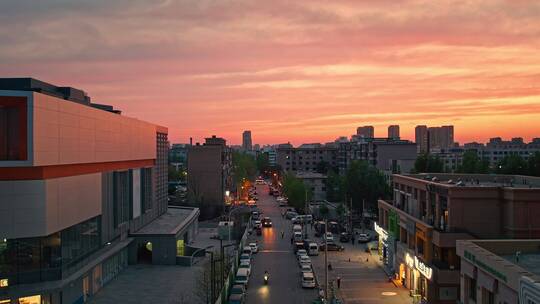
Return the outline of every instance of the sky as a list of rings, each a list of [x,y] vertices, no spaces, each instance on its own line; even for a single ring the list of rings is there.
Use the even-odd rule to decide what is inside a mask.
[[[376,136],[385,136],[389,124],[400,124],[402,138],[414,140],[414,126],[422,124],[433,126],[455,125],[455,139],[461,143],[473,141],[485,142],[491,137],[540,137],[540,1],[512,0],[410,0],[345,0],[273,1],[195,0],[176,1],[108,0],[19,0],[0,2],[0,77],[32,77],[61,86],[71,86],[85,90],[95,102],[113,105],[127,115],[169,127],[170,142],[200,141],[213,134],[224,137],[232,144],[240,143],[242,130],[252,130],[254,144],[325,142],[356,133],[357,126],[374,125]]]

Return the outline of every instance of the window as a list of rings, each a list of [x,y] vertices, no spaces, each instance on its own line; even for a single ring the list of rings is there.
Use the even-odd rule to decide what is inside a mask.
[[[129,171],[124,171],[120,172],[114,172],[113,175],[113,208],[114,226],[117,227],[122,223],[129,220],[130,210],[130,190],[129,175]]]
[[[10,97],[4,96],[0,98],[0,160],[27,160],[27,120],[26,116],[27,106],[25,97]]]
[[[469,298],[475,301],[476,301],[476,288],[477,284],[475,279],[473,278],[469,278],[468,290]]]

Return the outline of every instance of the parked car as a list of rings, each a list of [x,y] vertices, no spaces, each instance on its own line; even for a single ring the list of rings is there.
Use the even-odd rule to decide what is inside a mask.
[[[249,254],[243,253],[242,255],[241,253],[240,260],[240,261],[247,260],[247,261],[251,261],[251,255]]]
[[[286,219],[291,219],[297,216],[299,214],[293,211],[287,211],[285,217],[286,215]]]
[[[301,265],[301,273],[313,272],[312,267],[308,265],[304,264],[305,265]]]
[[[306,250],[304,249],[299,249],[298,251],[297,249],[296,256],[297,254],[297,259],[299,259],[301,255],[302,256],[306,256],[308,255]]]
[[[316,287],[315,280],[314,276],[312,272],[307,272],[309,273],[302,273],[301,284],[302,284],[302,288],[314,288]]]
[[[244,246],[242,252],[244,254],[248,254],[251,258],[252,252],[253,254],[251,247],[249,246]]]
[[[363,243],[369,242],[371,238],[369,234],[364,233],[360,233],[357,238],[358,242]]]
[[[248,274],[249,276],[251,272],[251,264],[250,262],[246,260],[242,260],[239,265],[238,269],[246,269]]]
[[[300,257],[299,255],[298,262],[300,266],[303,265],[310,265],[311,267],[311,259],[306,255],[301,255]]]
[[[328,241],[329,242],[333,242],[334,240],[333,234],[331,232],[327,232],[324,236],[323,239]]]
[[[245,302],[245,295],[243,294],[231,294],[229,297],[228,304],[244,304]]]
[[[258,253],[258,247],[257,243],[249,243],[249,247],[251,248],[251,252],[254,253]]]
[[[343,246],[336,244],[332,242],[329,242],[328,245],[328,251],[343,251],[345,248]],[[319,249],[320,251],[324,251],[325,249],[325,244],[324,242],[319,245]]]
[[[230,294],[239,294],[244,295],[246,291],[246,289],[244,285],[238,284],[234,284],[231,289]]]
[[[319,247],[316,242],[311,242],[308,244],[308,248],[307,251],[309,256],[314,256],[319,254]]]
[[[296,254],[298,250],[305,249],[304,243],[302,242],[295,242],[294,245],[294,253]]]
[[[345,243],[349,242],[351,237],[349,233],[343,232],[341,233],[339,238],[340,242],[344,242]]]
[[[261,236],[262,235],[262,231],[261,227],[257,227],[256,229],[255,227],[256,234],[257,236]]]
[[[235,279],[235,284],[241,284],[247,287],[247,286],[249,282],[249,275],[248,270],[243,268],[239,268],[237,271],[237,273]]]
[[[254,227],[257,228],[261,228],[262,226],[262,222],[260,220],[256,220],[254,223]]]
[[[302,242],[303,239],[302,234],[301,232],[294,232],[293,234],[293,238],[295,242]]]

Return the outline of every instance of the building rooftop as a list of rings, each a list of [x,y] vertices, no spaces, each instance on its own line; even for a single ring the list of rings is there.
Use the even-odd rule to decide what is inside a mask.
[[[540,250],[536,253],[530,253],[520,254],[518,259],[515,254],[509,255],[502,255],[501,257],[510,262],[528,271],[537,275],[540,275]]]
[[[192,221],[197,219],[200,212],[198,208],[185,207],[169,206],[167,212],[163,214],[136,232],[132,233],[134,235],[175,235]]]
[[[516,175],[483,174],[458,174],[436,173],[423,173],[419,174],[399,174],[402,176],[409,178],[417,179],[449,187],[498,187],[511,188],[532,189],[536,189],[540,188],[540,177]]]

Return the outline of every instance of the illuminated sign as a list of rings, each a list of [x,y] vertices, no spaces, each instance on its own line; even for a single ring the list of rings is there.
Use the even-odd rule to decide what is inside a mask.
[[[381,238],[382,240],[386,240],[388,237],[388,233],[381,227],[375,221],[374,226],[374,228],[375,230]]]
[[[7,287],[9,286],[9,282],[8,279],[0,279],[0,287]]]
[[[428,279],[431,280],[433,272],[432,268],[431,268],[424,263],[415,256],[413,259],[407,252],[405,256],[405,261],[407,265],[411,268],[415,268],[417,270]]]

